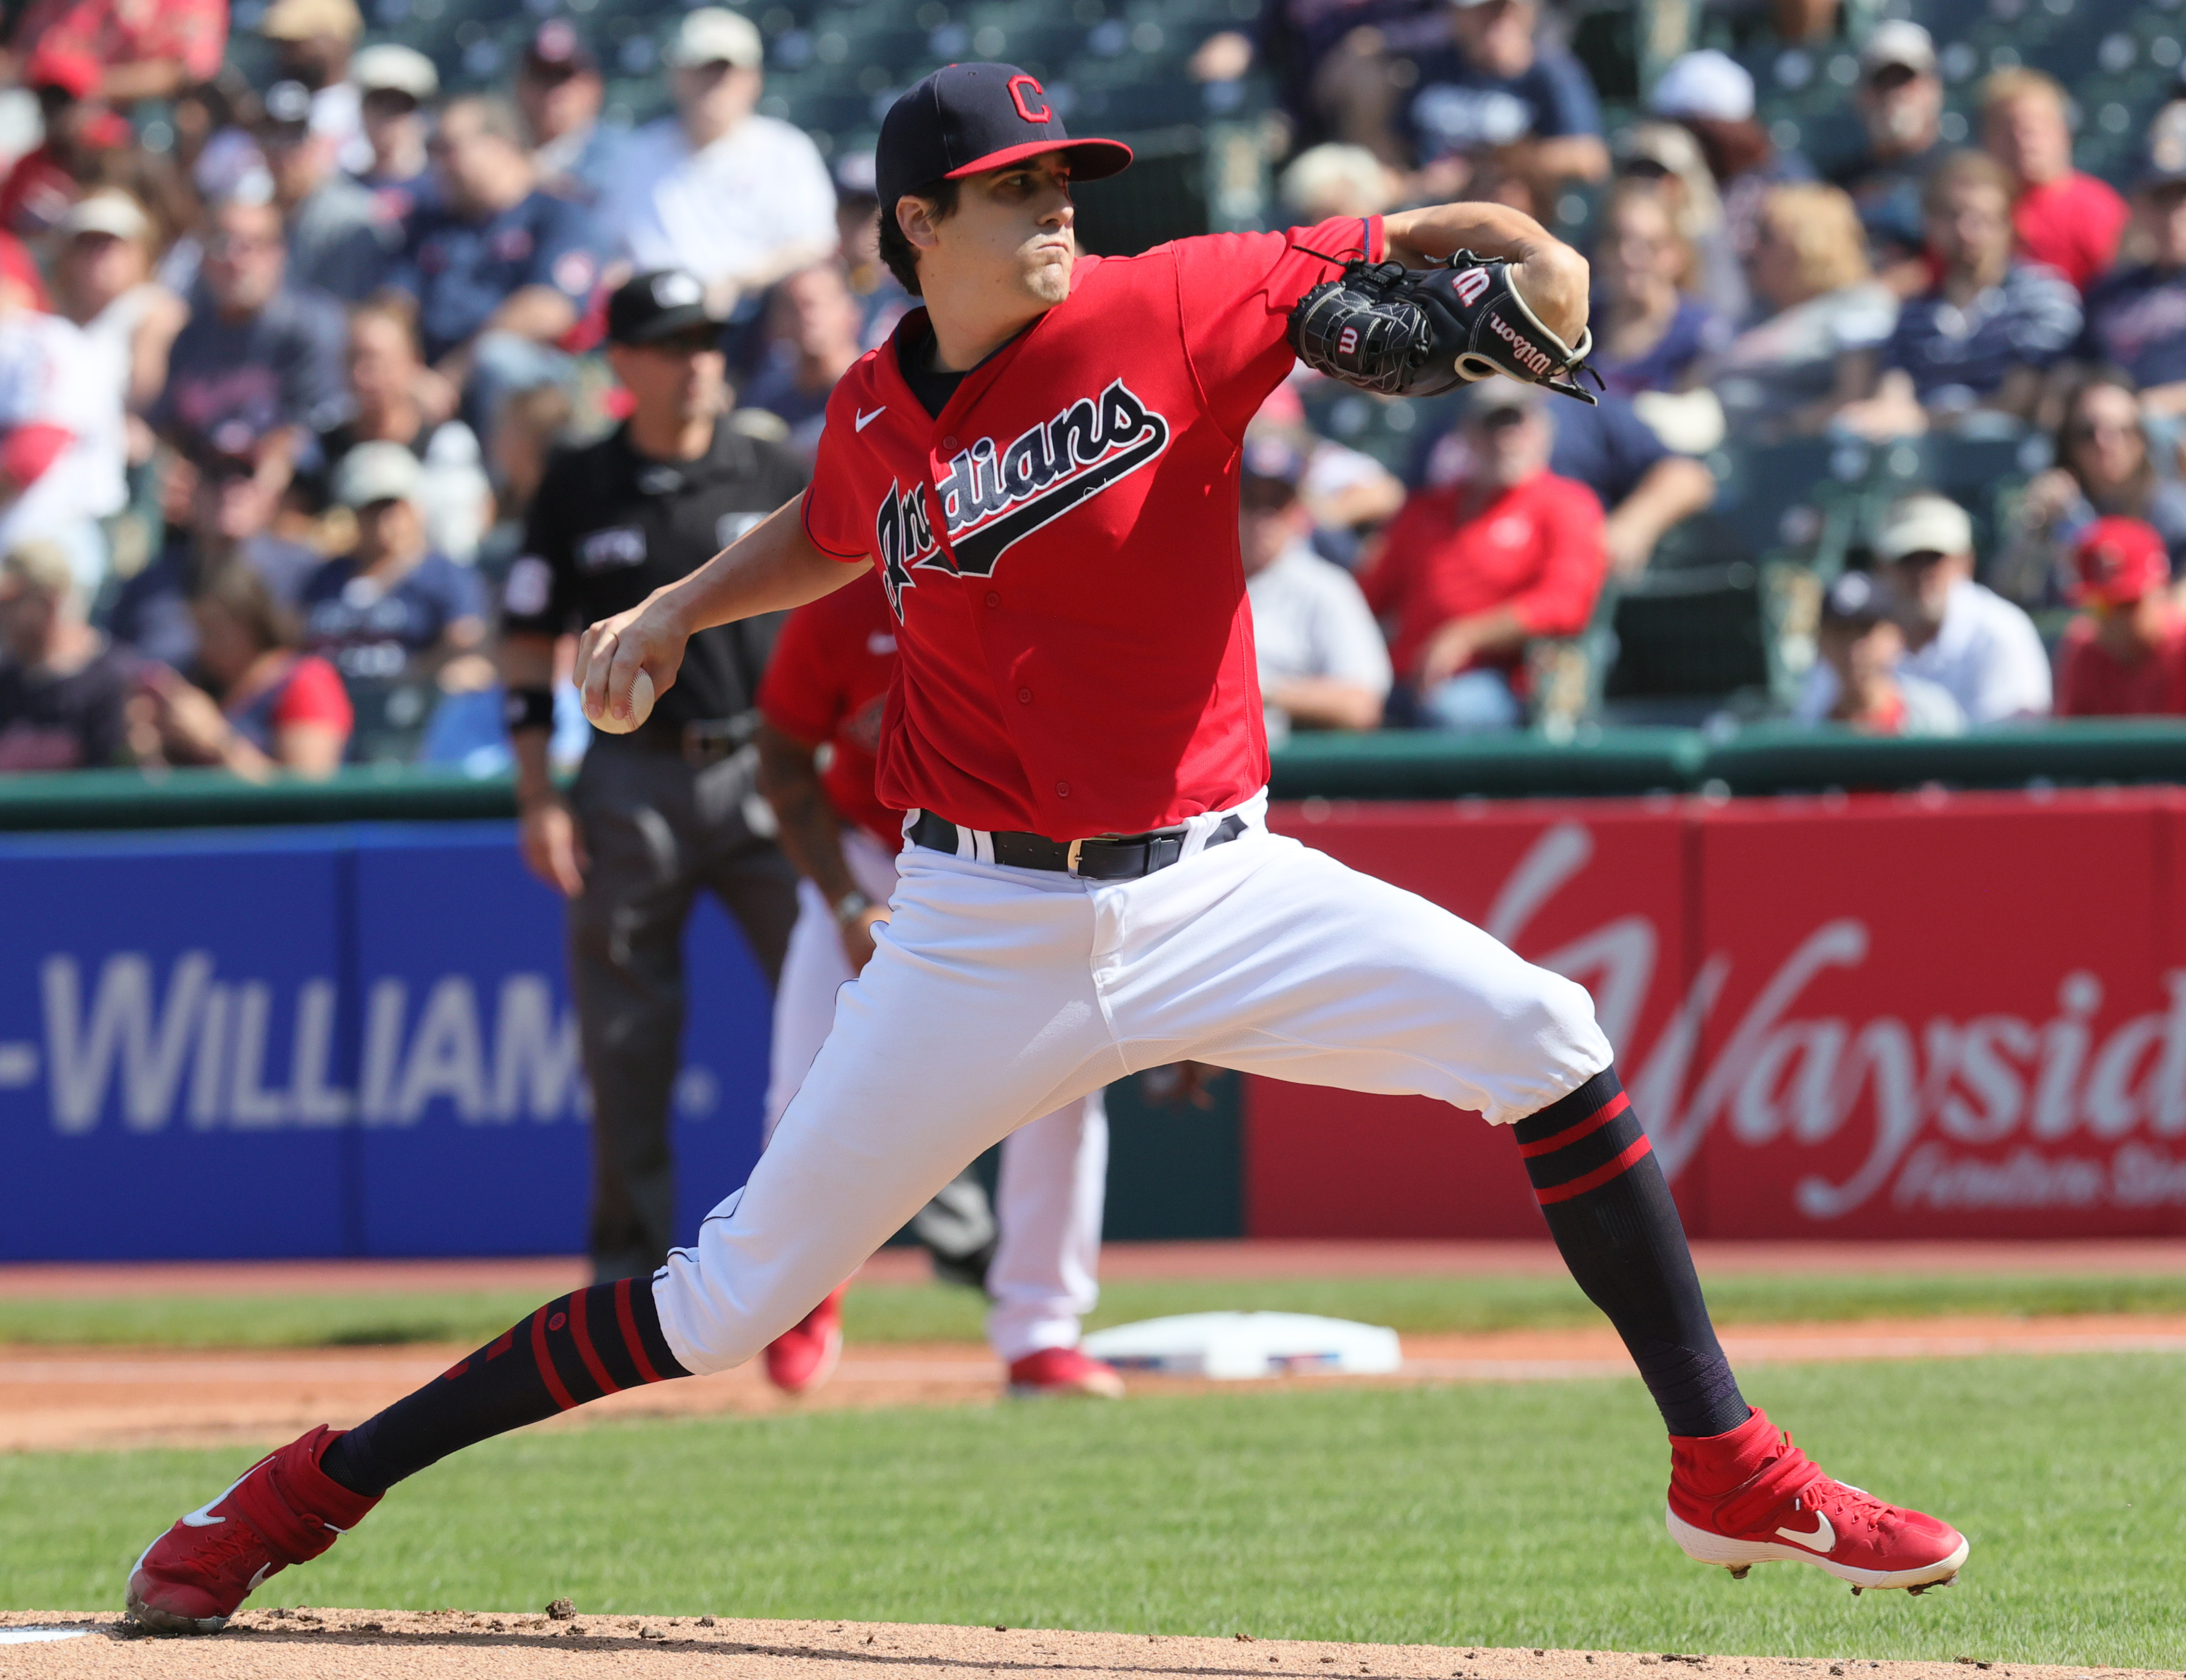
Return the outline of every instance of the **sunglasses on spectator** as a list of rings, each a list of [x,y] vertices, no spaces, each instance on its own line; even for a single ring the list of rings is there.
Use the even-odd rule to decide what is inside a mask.
[[[701,328],[670,335],[646,344],[642,348],[670,357],[689,357],[705,354],[720,350],[720,335],[711,328]]]
[[[1868,86],[1876,92],[1889,92],[1915,81],[1918,74],[1912,66],[1899,64],[1888,64],[1878,67],[1869,76]]]
[[[1256,513],[1271,513],[1280,512],[1290,506],[1298,498],[1294,487],[1281,479],[1260,478],[1247,475],[1241,483],[1241,504],[1245,511]]]
[[[1522,423],[1531,417],[1527,410],[1511,407],[1499,407],[1475,419],[1472,423],[1482,432],[1496,432],[1510,429]]]
[[[281,249],[281,242],[276,238],[227,234],[216,234],[205,243],[206,257],[217,260],[231,260],[236,257],[272,251]]]
[[[2084,419],[2073,422],[2068,429],[2068,435],[2071,441],[2077,443],[2090,442],[2105,436],[2127,436],[2138,434],[2140,428],[2138,421],[2119,422],[2106,422]]]

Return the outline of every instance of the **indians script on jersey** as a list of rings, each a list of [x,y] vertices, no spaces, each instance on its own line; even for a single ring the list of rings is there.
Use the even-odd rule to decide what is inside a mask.
[[[928,508],[926,484],[891,484],[876,514],[876,551],[892,609],[902,619],[902,591],[915,585],[912,569],[928,566],[965,576],[991,577],[1002,554],[1016,543],[1159,456],[1170,442],[1171,428],[1164,417],[1147,407],[1118,378],[1095,399],[1080,397],[1050,420],[1031,427],[1003,448],[984,437],[952,457],[947,475],[935,485],[949,545],[944,552],[937,542]]]

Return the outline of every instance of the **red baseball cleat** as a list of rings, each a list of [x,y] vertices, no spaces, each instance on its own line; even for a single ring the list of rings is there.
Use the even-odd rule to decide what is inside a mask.
[[[218,1632],[248,1595],[274,1572],[319,1555],[367,1514],[379,1500],[351,1492],[331,1480],[318,1466],[325,1450],[342,1432],[322,1425],[263,1459],[216,1498],[184,1516],[147,1548],[128,1577],[125,1602],[127,1614],[150,1632],[180,1634]]]
[[[1724,1565],[1740,1580],[1754,1563],[1783,1560],[1806,1562],[1852,1583],[1855,1594],[1866,1588],[1907,1588],[1916,1594],[1953,1580],[1970,1553],[1969,1542],[1949,1525],[1924,1514],[1892,1506],[1825,1475],[1757,1408],[1746,1424],[1720,1437],[1671,1437],[1673,1464],[1667,1511],[1668,1530],[1688,1555],[1702,1563]]]
[[[1113,1367],[1092,1358],[1073,1347],[1040,1349],[1012,1363],[1008,1369],[1008,1392],[1017,1397],[1077,1395],[1113,1399],[1124,1397],[1126,1385]]]
[[[841,1304],[848,1286],[839,1285],[795,1326],[776,1339],[765,1350],[765,1369],[771,1382],[788,1394],[802,1395],[822,1386],[835,1369],[842,1351]]]

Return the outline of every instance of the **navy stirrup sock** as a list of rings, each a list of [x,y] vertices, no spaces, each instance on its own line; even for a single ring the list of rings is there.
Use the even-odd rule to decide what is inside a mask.
[[[1712,1330],[1674,1201],[1613,1067],[1512,1128],[1537,1200],[1574,1280],[1617,1328],[1673,1436],[1711,1436],[1734,1430],[1752,1414]]]
[[[625,1280],[584,1289],[547,1303],[439,1377],[343,1435],[328,1448],[320,1466],[333,1481],[360,1494],[373,1496],[456,1450],[625,1388],[692,1375],[674,1358],[662,1333],[648,1280]]]

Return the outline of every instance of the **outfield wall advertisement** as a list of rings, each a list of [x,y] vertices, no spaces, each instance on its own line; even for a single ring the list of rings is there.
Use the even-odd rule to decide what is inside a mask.
[[[1452,909],[1588,987],[1695,1234],[1731,1239],[2186,1234],[2186,792],[2110,793],[1279,806],[1276,826]],[[0,1260],[569,1252],[582,1249],[588,1185],[587,1097],[565,978],[560,904],[522,871],[507,823],[53,837],[0,841]],[[1150,1106],[1134,1086],[1113,1094],[1112,1233],[1132,1235],[1540,1237],[1543,1229],[1509,1138],[1441,1105],[1253,1080],[1222,1083],[1215,1111]],[[688,1018],[675,1118],[687,1232],[755,1158],[768,1032],[765,987],[726,917],[703,904],[687,941]]]
[[[1289,806],[1276,819],[1289,832],[1443,904],[1591,989],[1634,1100],[1695,1233],[1731,1239],[2153,1235],[2186,1233],[2186,796],[2139,790],[2078,794],[1408,806]],[[1255,1079],[1246,1095],[1246,1199],[1248,1228],[1264,1235],[1516,1235],[1539,1229],[1508,1140],[1424,1102],[1324,1094]]]
[[[63,836],[0,844],[0,1259],[563,1253],[583,1248],[589,1167],[586,1093],[567,989],[560,903],[518,865],[507,823],[137,836]],[[686,943],[691,1011],[674,1127],[689,1204],[678,1212],[688,1229],[756,1157],[770,1005],[763,980],[726,916],[703,904]]]

